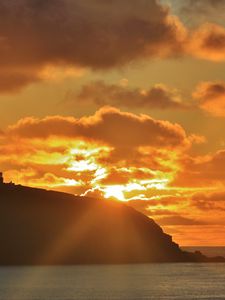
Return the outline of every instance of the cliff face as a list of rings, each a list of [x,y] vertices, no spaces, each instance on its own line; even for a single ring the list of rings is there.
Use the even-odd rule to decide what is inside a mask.
[[[67,194],[24,187],[4,185],[0,190],[0,264],[70,264],[93,263],[122,263],[155,262],[204,261],[206,257],[184,252],[174,243],[169,235],[165,234],[159,226],[151,219],[122,203],[79,197]]]

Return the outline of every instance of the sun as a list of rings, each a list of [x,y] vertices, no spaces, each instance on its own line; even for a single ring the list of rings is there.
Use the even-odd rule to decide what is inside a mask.
[[[124,198],[124,194],[122,190],[123,190],[123,186],[117,185],[112,185],[114,186],[109,186],[105,187],[104,191],[105,195],[105,198],[110,198],[112,197],[117,199],[121,201],[126,201],[125,196]]]

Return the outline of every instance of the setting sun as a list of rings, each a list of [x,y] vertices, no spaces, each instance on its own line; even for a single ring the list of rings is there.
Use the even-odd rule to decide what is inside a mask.
[[[124,201],[125,201],[124,195],[123,192],[123,186],[118,186],[114,185],[116,186],[111,186],[105,187],[104,191],[105,195],[105,198],[108,198],[113,197],[119,200]]]

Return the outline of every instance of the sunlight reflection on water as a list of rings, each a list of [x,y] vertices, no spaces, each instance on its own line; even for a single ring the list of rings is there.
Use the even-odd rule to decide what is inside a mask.
[[[153,264],[131,265],[74,266],[42,267],[0,267],[0,300],[46,300],[101,299],[123,299],[127,300],[140,299],[211,299],[225,299],[225,264],[195,264],[188,263],[184,264]]]

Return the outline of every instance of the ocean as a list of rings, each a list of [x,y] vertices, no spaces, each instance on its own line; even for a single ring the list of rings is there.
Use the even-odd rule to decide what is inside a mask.
[[[107,300],[114,300],[121,299],[126,300],[159,299],[209,299],[213,300],[220,299],[225,299],[225,263],[211,263],[207,264],[203,263],[173,263],[169,264],[109,265],[64,266],[38,267],[0,267],[0,300],[7,300],[82,300],[86,299]]]

